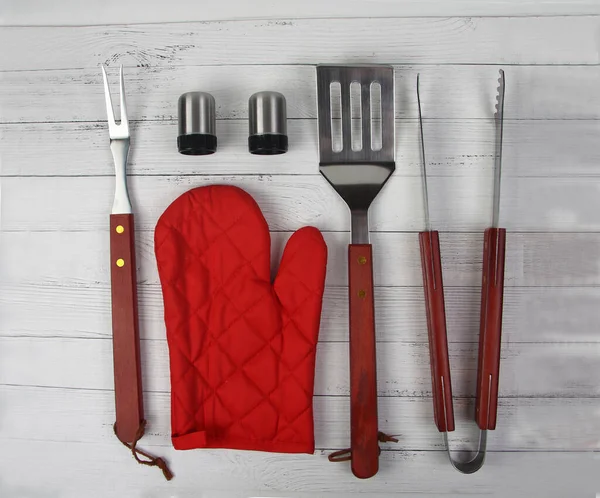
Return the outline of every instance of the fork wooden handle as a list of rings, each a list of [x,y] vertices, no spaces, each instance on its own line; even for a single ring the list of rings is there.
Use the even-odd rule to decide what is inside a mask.
[[[485,430],[492,430],[496,427],[499,377],[502,321],[506,230],[499,228],[490,228],[485,231],[484,240],[482,291],[479,346],[475,419],[480,429]]]
[[[442,432],[451,431],[455,429],[448,347],[442,271],[439,241],[439,235],[437,231],[426,231],[419,234],[426,311],[430,356],[434,412],[434,419],[438,430]]]
[[[116,413],[116,434],[122,442],[129,443],[133,442],[144,418],[143,406],[139,338],[135,250],[134,219],[132,214],[111,214],[110,219],[110,251],[113,345],[114,377]]]
[[[350,366],[351,414],[351,465],[353,474],[359,478],[369,478],[377,473],[379,456],[377,400],[375,324],[374,313],[374,294],[372,259],[372,246],[368,244],[350,244],[348,253],[349,275]]]

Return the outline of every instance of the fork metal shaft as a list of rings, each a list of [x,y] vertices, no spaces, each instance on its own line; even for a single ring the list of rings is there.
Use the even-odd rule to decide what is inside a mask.
[[[132,208],[129,197],[127,186],[126,167],[129,149],[129,139],[110,140],[110,146],[114,161],[115,167],[115,195],[112,210],[112,214],[128,214],[132,213]]]

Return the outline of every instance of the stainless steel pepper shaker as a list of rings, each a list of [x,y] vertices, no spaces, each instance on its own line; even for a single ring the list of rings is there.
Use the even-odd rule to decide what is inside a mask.
[[[190,92],[180,95],[178,102],[178,133],[177,142],[179,152],[186,155],[205,155],[214,153],[217,148],[215,100],[213,96],[205,92]]]
[[[285,153],[288,149],[287,122],[286,99],[281,93],[272,91],[262,91],[252,95],[249,100],[249,135],[248,144],[250,153],[261,155],[271,155]]]

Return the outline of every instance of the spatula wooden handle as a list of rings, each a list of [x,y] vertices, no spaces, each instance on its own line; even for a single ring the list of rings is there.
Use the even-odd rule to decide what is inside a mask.
[[[484,240],[483,268],[478,367],[477,379],[476,422],[481,430],[492,430],[496,427],[501,340],[504,278],[505,254],[505,244],[506,230],[499,228],[490,228],[485,231]]]
[[[434,411],[434,419],[439,432],[454,431],[454,420],[446,322],[442,271],[438,231],[426,231],[419,234],[419,240],[421,257],[429,343]]]
[[[377,473],[379,456],[378,433],[376,365],[376,351],[373,284],[372,245],[368,244],[350,244],[348,253],[349,275],[350,345],[351,430],[351,445],[352,473],[359,478],[369,478]]]
[[[118,439],[129,444],[133,441],[143,419],[143,405],[140,358],[135,253],[134,219],[132,214],[111,214],[110,219],[110,251],[113,342],[113,349],[116,419],[116,430]]]

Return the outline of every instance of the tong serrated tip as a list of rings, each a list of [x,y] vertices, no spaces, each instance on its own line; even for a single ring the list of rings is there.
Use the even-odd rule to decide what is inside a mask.
[[[497,90],[495,109],[495,116],[501,118],[502,118],[504,100],[505,86],[505,79],[504,72],[501,68],[499,71],[498,85]]]
[[[500,68],[499,73],[498,83],[494,116],[496,128],[495,155],[494,180],[494,193],[493,206],[492,227],[497,228],[499,225],[500,195],[501,172],[502,164],[503,129],[504,98],[505,94],[505,78],[504,71]]]

